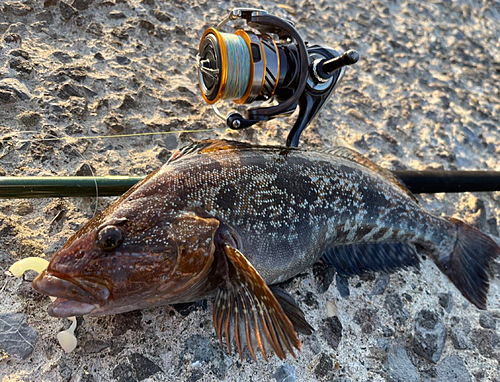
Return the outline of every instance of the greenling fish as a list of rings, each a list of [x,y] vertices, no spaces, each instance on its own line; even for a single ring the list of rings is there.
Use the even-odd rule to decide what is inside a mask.
[[[241,357],[245,344],[253,358],[259,349],[264,357],[273,350],[281,359],[301,346],[296,331],[310,333],[312,329],[294,300],[282,290],[271,286],[291,278],[320,261],[347,275],[378,271],[389,271],[418,264],[417,248],[424,250],[470,302],[485,310],[489,284],[488,269],[500,250],[491,238],[457,219],[437,217],[422,209],[409,191],[390,172],[379,167],[354,151],[341,147],[325,151],[253,145],[223,140],[210,140],[191,144],[177,151],[166,164],[138,184],[83,227],[55,254],[48,267],[32,283],[39,293],[57,297],[48,310],[54,317],[113,314],[160,305],[187,302],[214,296],[213,315],[214,325],[222,346],[225,335],[229,353],[234,342]]]

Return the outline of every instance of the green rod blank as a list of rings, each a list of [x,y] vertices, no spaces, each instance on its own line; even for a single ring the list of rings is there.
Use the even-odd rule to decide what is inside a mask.
[[[68,177],[58,176],[48,176],[46,177],[0,177],[0,199],[29,198],[71,197],[94,197],[97,195],[96,190],[96,184],[99,196],[116,196],[122,194],[140,180],[145,177],[139,176],[134,177],[124,176],[91,177],[83,176]]]
[[[51,177],[0,177],[0,199],[27,198],[74,197],[95,197],[97,184],[98,196],[116,196],[122,194],[136,183],[144,178],[143,176],[71,177]],[[405,170],[401,171],[393,171],[394,175],[400,178],[412,193],[462,192],[470,191],[479,192],[500,191],[500,171],[420,171]]]

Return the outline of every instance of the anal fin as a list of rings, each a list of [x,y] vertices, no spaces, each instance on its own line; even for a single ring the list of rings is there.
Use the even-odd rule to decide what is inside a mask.
[[[334,267],[339,274],[345,276],[360,275],[369,272],[383,271],[386,272],[393,272],[400,268],[405,268],[419,265],[419,260],[414,245],[409,243],[394,243],[364,243],[333,246],[326,251],[321,258],[323,262]]]
[[[271,347],[280,359],[285,359],[287,351],[295,357],[293,348],[300,350],[301,346],[293,325],[275,296],[255,269],[239,250],[223,244],[222,249],[226,259],[227,269],[227,275],[216,293],[213,315],[214,324],[221,346],[223,346],[223,336],[225,336],[228,350],[231,354],[231,331],[241,359],[242,357],[242,346],[245,342],[253,359],[255,359],[254,342],[267,361],[267,352]]]

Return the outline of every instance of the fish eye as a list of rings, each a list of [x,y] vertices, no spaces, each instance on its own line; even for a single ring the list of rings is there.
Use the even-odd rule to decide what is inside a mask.
[[[108,225],[103,228],[98,232],[97,239],[98,243],[102,250],[106,251],[110,251],[116,249],[122,243],[123,239],[122,231],[117,227],[112,225]]]

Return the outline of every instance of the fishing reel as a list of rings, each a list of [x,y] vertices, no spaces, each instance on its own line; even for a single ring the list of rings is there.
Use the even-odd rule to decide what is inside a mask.
[[[276,117],[292,114],[298,106],[299,110],[298,117],[287,138],[287,146],[298,146],[299,136],[325,104],[339,83],[345,71],[345,66],[356,63],[360,57],[356,51],[350,50],[342,54],[331,48],[318,45],[308,45],[303,40],[291,22],[258,9],[237,8],[230,12],[228,16],[214,28],[210,27],[203,34],[198,50],[197,61],[199,83],[203,99],[213,107],[216,114],[224,120],[230,129],[243,129],[262,121],[266,121]],[[249,104],[256,101],[276,101],[274,105],[247,109],[247,118],[236,112],[231,112],[225,117],[214,104],[221,100],[232,100],[238,104]],[[254,31],[239,29],[233,33],[224,33],[219,30],[229,21],[243,19]]]

